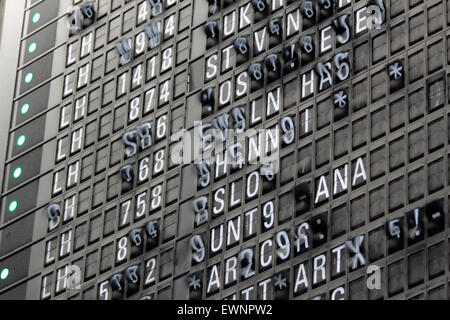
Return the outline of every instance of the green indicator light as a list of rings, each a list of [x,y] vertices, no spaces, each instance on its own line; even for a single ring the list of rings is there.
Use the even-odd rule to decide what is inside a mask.
[[[25,104],[21,107],[21,113],[24,114],[25,114],[29,111],[30,105],[27,103]]]
[[[41,16],[40,13],[35,13],[33,16],[32,21],[33,23],[37,23],[40,19]]]
[[[32,53],[36,51],[37,47],[37,43],[34,42],[30,44],[28,49],[29,53]]]
[[[20,177],[22,172],[22,169],[19,167],[15,169],[13,173],[13,177],[16,179]]]
[[[26,137],[23,135],[21,135],[17,140],[17,144],[18,146],[22,146],[25,142],[26,141]]]
[[[31,82],[33,78],[33,74],[31,72],[29,73],[25,76],[24,82],[25,80],[25,83],[29,83]]]
[[[9,210],[10,212],[14,212],[16,209],[18,205],[17,201],[12,201],[9,206]]]
[[[1,272],[0,274],[0,278],[1,280],[5,280],[9,275],[9,270],[8,268],[4,268]]]

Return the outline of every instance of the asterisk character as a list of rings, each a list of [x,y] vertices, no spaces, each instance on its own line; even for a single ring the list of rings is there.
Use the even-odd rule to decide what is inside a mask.
[[[398,62],[397,62],[390,66],[389,67],[389,74],[391,77],[393,76],[395,80],[396,80],[403,76],[403,66]]]
[[[199,278],[195,275],[188,277],[188,285],[190,289],[196,290],[201,288],[201,279]]]
[[[281,290],[287,287],[287,278],[282,275],[283,274],[277,274],[279,275],[275,275],[275,287],[279,287],[280,291]]]
[[[340,91],[334,95],[334,104],[341,108],[345,107],[347,104],[347,95],[344,91]]]

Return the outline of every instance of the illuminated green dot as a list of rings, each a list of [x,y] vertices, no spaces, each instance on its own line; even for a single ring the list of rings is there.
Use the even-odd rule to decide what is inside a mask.
[[[26,104],[22,105],[21,109],[21,113],[24,114],[26,114],[29,110],[30,106],[27,102]]]
[[[39,21],[41,16],[39,12],[38,12],[34,14],[32,18],[32,22],[35,23],[37,23]]]
[[[31,72],[29,73],[25,76],[24,82],[25,81],[26,83],[30,83],[31,82],[33,78],[33,74]]]
[[[17,201],[12,201],[9,205],[9,210],[10,212],[14,212],[17,208],[18,204]]]
[[[21,135],[17,140],[17,144],[18,146],[22,146],[25,142],[26,141],[26,137],[23,135]]]
[[[9,270],[8,268],[4,268],[1,272],[0,274],[0,278],[1,280],[5,280],[9,275]]]
[[[30,44],[28,49],[29,53],[34,53],[32,52],[36,51],[37,47],[37,44],[38,43],[34,42]]]
[[[16,179],[19,178],[22,172],[22,169],[19,167],[15,169],[13,173],[13,177]]]

